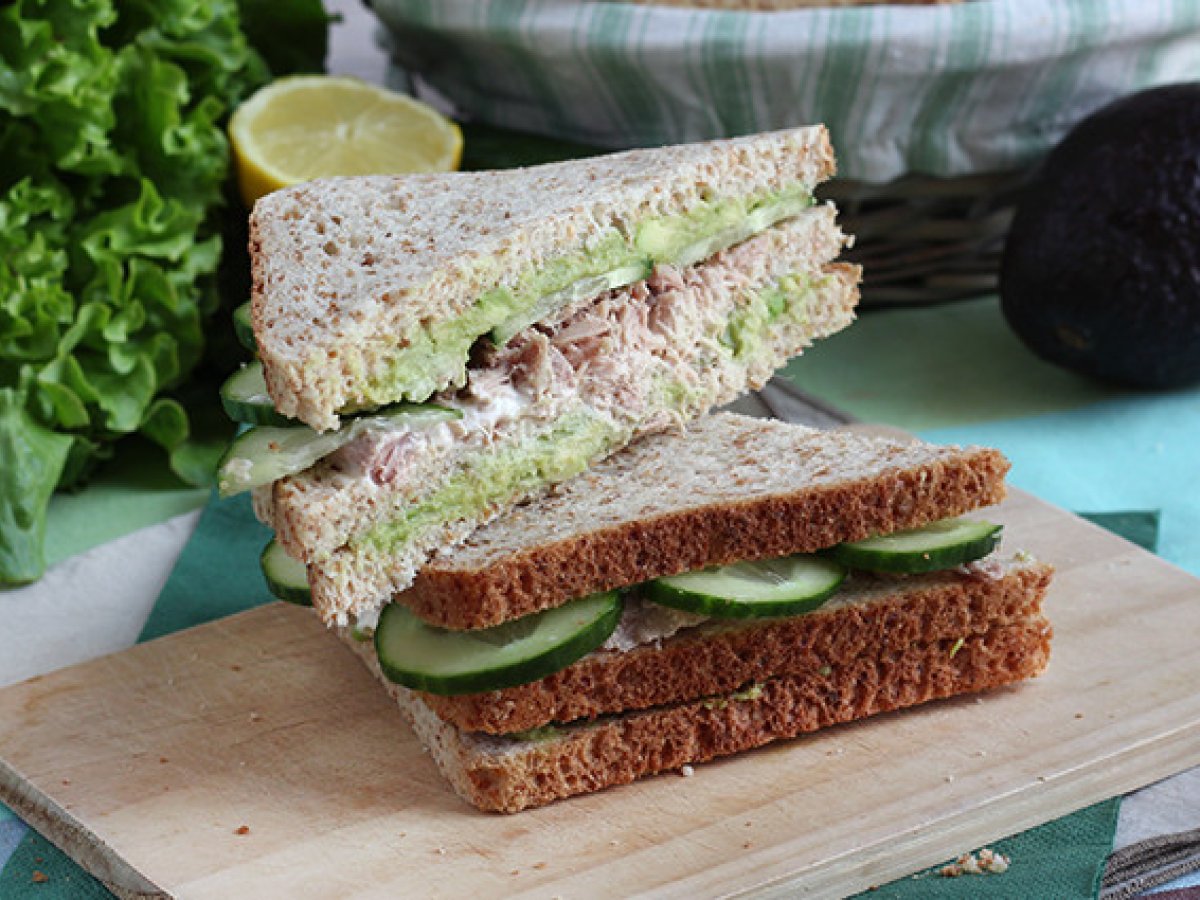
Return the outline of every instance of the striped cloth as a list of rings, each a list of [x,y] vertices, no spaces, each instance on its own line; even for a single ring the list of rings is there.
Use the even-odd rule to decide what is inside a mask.
[[[881,183],[908,173],[948,176],[1022,168],[1040,156],[1078,119],[1115,97],[1141,88],[1200,77],[1200,3],[1190,0],[981,0],[951,6],[831,8],[765,14],[565,0],[373,0],[374,10],[387,27],[395,61],[456,105],[461,113],[489,123],[609,147],[649,145],[722,137],[823,120],[831,127],[843,176]]]

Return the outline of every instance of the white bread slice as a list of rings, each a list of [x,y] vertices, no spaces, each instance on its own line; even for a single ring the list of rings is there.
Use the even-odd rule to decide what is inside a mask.
[[[714,565],[819,550],[844,541],[915,527],[1001,501],[1008,463],[997,450],[975,447],[964,448],[869,436],[849,431],[826,432],[787,423],[726,413],[701,418],[684,433],[648,437],[543,497],[474,532],[462,545],[436,555],[418,574],[411,588],[395,597],[427,621],[448,628],[485,627],[563,603],[578,596]]]
[[[845,598],[837,607],[809,614],[820,640],[808,645],[797,642],[791,655],[773,671],[759,672],[732,691],[716,666],[733,644],[739,629],[714,630],[696,638],[683,633],[643,651],[643,656],[671,655],[671,648],[690,641],[689,653],[696,654],[696,641],[711,646],[691,666],[699,682],[707,676],[716,690],[705,696],[546,729],[535,737],[498,736],[466,731],[444,720],[417,694],[383,679],[372,646],[342,635],[395,700],[446,779],[463,798],[483,810],[510,813],[748,749],[827,726],[962,693],[990,690],[1039,674],[1048,662],[1052,629],[1040,610],[1049,568],[1029,561],[1012,561],[989,576],[941,574],[942,585],[929,585],[930,576],[895,580],[888,589]],[[760,640],[770,643],[775,632],[794,641],[795,620],[783,619],[753,625]],[[864,620],[881,624],[864,629]]]
[[[377,405],[401,399],[388,375],[407,347],[417,345],[432,324],[460,316],[492,287],[512,287],[521,276],[618,234],[631,243],[639,224],[649,218],[687,213],[706,201],[754,196],[798,185],[810,188],[834,174],[833,154],[825,128],[816,126],[715,142],[637,151],[512,171],[323,179],[273,193],[257,202],[250,219],[252,321],[269,391],[279,411],[321,430],[337,427],[339,409]],[[413,398],[417,400],[464,378],[461,366]]]

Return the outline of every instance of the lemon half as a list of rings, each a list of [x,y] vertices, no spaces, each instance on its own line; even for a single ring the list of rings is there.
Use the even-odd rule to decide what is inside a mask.
[[[237,109],[230,121],[229,132],[241,195],[248,206],[263,195],[284,187],[324,176],[452,171],[458,167],[462,150],[462,134],[457,125],[427,105],[409,97],[354,78],[320,75],[284,77],[262,88]]]

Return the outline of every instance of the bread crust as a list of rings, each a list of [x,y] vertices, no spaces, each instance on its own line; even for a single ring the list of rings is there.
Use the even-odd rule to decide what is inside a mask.
[[[624,521],[527,547],[479,566],[458,561],[463,553],[434,558],[418,575],[410,588],[394,598],[434,625],[455,629],[486,627],[561,604],[575,597],[710,566],[819,550],[846,541],[916,527],[999,502],[1005,496],[1004,477],[1010,465],[1000,452],[985,448],[931,448],[927,458],[908,465],[888,467],[886,453],[896,442],[876,441],[881,450],[875,467],[845,479],[815,486],[804,481],[770,494],[641,513]],[[817,443],[828,437],[813,431],[808,439]],[[744,452],[751,458],[759,451],[751,444]],[[859,445],[870,446],[872,438],[859,437]],[[711,420],[732,422],[731,416]]]
[[[867,577],[842,589],[853,603],[796,617],[706,624],[656,644],[643,645],[626,652],[599,651],[540,681],[498,691],[456,696],[418,695],[439,717],[465,731],[505,734],[554,724],[728,693],[773,676],[805,674],[829,666],[842,666],[866,654],[890,653],[913,643],[928,644],[983,634],[991,629],[1036,619],[1053,572],[1046,563],[1017,563],[999,575],[943,573],[904,579],[902,592],[896,590],[894,581]]]
[[[968,638],[915,643],[870,652],[828,669],[767,679],[741,697],[698,700],[621,715],[566,729],[546,740],[485,743],[441,720],[413,693],[388,682],[384,684],[448,781],[465,800],[485,811],[513,813],[571,796],[631,782],[639,778],[728,755],[822,728],[955,695],[996,689],[1042,673],[1048,661],[1052,628],[1040,617],[1008,625],[1000,625]],[[379,675],[373,655],[358,648],[363,660]]]

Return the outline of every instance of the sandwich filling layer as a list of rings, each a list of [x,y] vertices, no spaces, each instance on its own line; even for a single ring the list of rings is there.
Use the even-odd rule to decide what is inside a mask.
[[[405,335],[405,352],[397,356],[386,373],[366,379],[365,396],[381,403],[404,399],[420,403],[448,385],[461,386],[466,383],[470,353],[477,339],[487,334],[501,347],[528,326],[595,298],[599,294],[643,280],[659,265],[687,268],[807,210],[813,203],[810,187],[797,184],[758,196],[704,200],[687,212],[655,218],[607,231],[581,251],[556,258],[537,269],[526,270],[509,286],[498,286],[486,292],[461,316],[437,321]],[[487,262],[478,266],[486,274]]]
[[[486,520],[513,502],[573,476],[641,434],[673,428],[763,382],[777,366],[815,336],[840,328],[849,317],[851,286],[836,273],[811,282],[807,275],[787,276],[748,298],[741,318],[734,315],[745,284],[730,284],[671,309],[672,291],[656,294],[644,282],[632,290],[645,291],[644,301],[609,298],[585,309],[550,334],[537,330],[513,342],[484,373],[506,372],[495,388],[507,397],[514,384],[526,402],[522,414],[447,447],[439,463],[414,447],[412,469],[396,464],[396,445],[383,439],[353,464],[335,463],[336,494],[326,494],[346,519],[321,516],[312,491],[304,492],[304,518],[288,515],[289,489],[301,480],[286,480],[274,492],[273,517],[279,538],[293,555],[308,556],[316,606],[327,616],[370,609],[410,583],[416,566],[429,550],[456,542],[471,529],[453,524]],[[359,505],[345,506],[347,486],[376,508],[369,520]],[[809,325],[810,307],[818,310],[817,323]],[[663,271],[664,284],[681,275]]]
[[[1015,624],[1035,614],[1050,579],[1051,569],[1022,554],[1007,558],[995,555],[955,569],[921,575],[890,577],[854,571],[838,592],[808,613],[744,619],[654,616],[638,590],[626,597],[622,624],[609,642],[553,673],[525,684],[473,693],[418,693],[441,717],[467,731],[501,735],[716,694],[726,694],[778,674],[821,668],[871,645],[897,649],[917,641],[969,639],[981,625]]]

